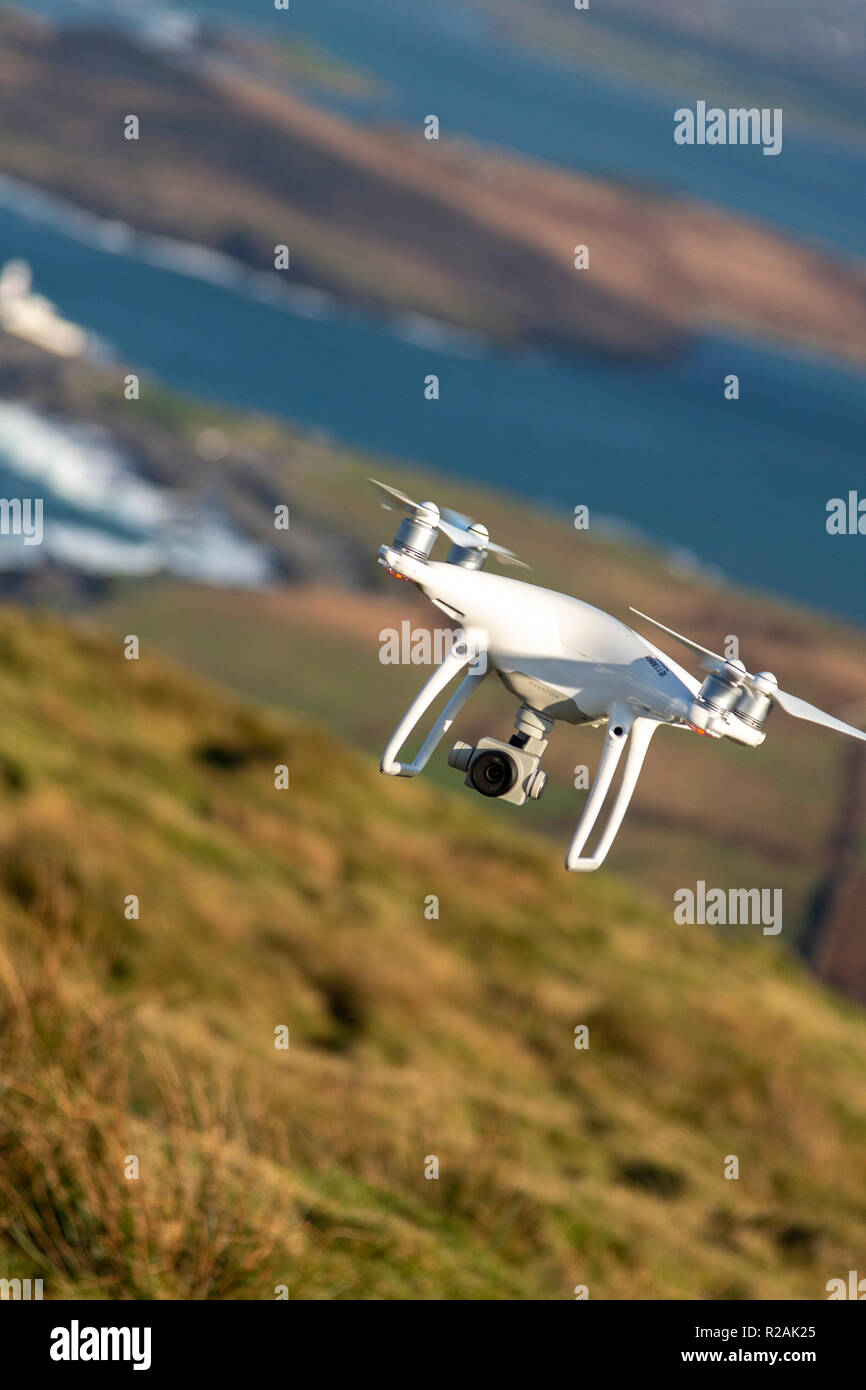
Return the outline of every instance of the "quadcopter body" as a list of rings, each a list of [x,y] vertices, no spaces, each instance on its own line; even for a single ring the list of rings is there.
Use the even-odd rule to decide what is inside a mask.
[[[866,740],[866,734],[781,690],[771,672],[751,676],[741,661],[721,657],[648,617],[638,614],[701,656],[709,673],[702,683],[648,640],[615,617],[579,599],[482,569],[490,552],[506,564],[522,564],[511,552],[491,542],[485,527],[428,503],[418,504],[389,486],[376,482],[388,508],[400,505],[408,512],[391,543],[381,546],[378,560],[389,573],[412,583],[460,628],[460,637],[409,708],[382,756],[381,769],[386,775],[411,777],[420,772],[474,690],[492,670],[519,703],[515,731],[508,743],[486,737],[473,746],[458,741],[451,750],[449,764],[466,774],[465,783],[483,795],[519,804],[542,796],[547,777],[539,765],[555,720],[575,725],[608,725],[598,771],[565,859],[568,870],[592,871],[601,865],[621,825],[654,733],[662,724],[756,748],[765,741],[764,723],[776,702],[793,715]],[[400,762],[397,756],[426,711],[461,671],[464,677],[412,762]],[[594,852],[584,852],[608,796],[623,753],[623,772]],[[445,562],[429,558],[438,535],[443,534],[453,542]]]
[[[581,600],[514,579],[477,570],[466,570],[448,562],[422,561],[385,546],[381,553],[386,565],[414,583],[445,615],[458,622],[479,663],[485,661],[512,694],[548,718],[578,725],[605,721],[614,703],[625,702],[636,712],[650,710],[665,723],[685,718],[695,699],[700,683],[618,619]]]

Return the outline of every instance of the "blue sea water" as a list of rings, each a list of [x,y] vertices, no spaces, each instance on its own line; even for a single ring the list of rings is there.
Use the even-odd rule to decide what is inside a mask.
[[[714,336],[678,360],[658,367],[617,366],[536,351],[507,355],[416,322],[385,324],[318,301],[280,303],[259,296],[256,287],[218,283],[203,259],[200,277],[89,241],[58,222],[34,217],[8,199],[0,205],[0,260],[23,255],[33,264],[37,286],[70,317],[110,342],[120,355],[175,387],[227,404],[267,410],[359,447],[519,491],[569,513],[584,502],[596,517],[619,517],[665,546],[683,549],[740,581],[866,620],[866,537],[829,537],[825,530],[826,502],[855,488],[866,496],[866,391],[863,376],[824,363]],[[585,72],[508,43],[459,4],[423,5],[401,0],[291,0],[294,28],[382,80],[382,93],[364,118],[386,115],[414,121],[435,110],[447,126],[592,171],[649,179],[717,199],[846,250],[866,253],[866,156],[857,148],[791,132],[778,159],[764,158],[757,149],[682,151],[670,138],[671,100]],[[219,0],[198,0],[189,10],[238,18],[238,7]],[[242,19],[284,23],[267,5],[243,6]],[[37,8],[92,16],[95,8],[45,0]],[[740,400],[725,401],[722,380],[731,372],[741,378]],[[440,400],[425,401],[423,383],[429,372],[440,377]]]

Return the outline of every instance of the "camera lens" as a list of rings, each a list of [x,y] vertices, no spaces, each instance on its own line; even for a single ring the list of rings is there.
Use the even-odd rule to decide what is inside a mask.
[[[472,785],[482,794],[489,797],[497,797],[506,794],[513,786],[517,777],[517,768],[513,760],[506,754],[497,750],[485,750],[471,763],[470,778]]]

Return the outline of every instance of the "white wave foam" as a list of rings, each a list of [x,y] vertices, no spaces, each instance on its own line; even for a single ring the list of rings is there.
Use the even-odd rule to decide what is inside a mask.
[[[266,551],[237,532],[211,507],[192,509],[188,503],[180,504],[169,493],[141,479],[105,431],[89,425],[53,422],[26,404],[0,401],[0,462],[22,483],[22,494],[44,497],[44,540],[38,552],[89,573],[140,575],[166,570],[183,577],[217,585],[256,586],[266,582],[271,568]],[[38,559],[37,547],[26,548],[19,537],[0,537],[0,568],[18,567]],[[52,497],[87,517],[85,522],[52,516]],[[133,533],[127,537],[116,534],[118,528]]]
[[[0,401],[0,454],[16,473],[77,507],[87,511],[99,511],[103,516],[134,527],[150,527],[168,519],[172,507],[163,493],[135,475],[105,432],[96,427],[73,424],[61,426],[21,403]]]
[[[82,243],[110,254],[122,255],[162,269],[229,290],[295,316],[321,321],[342,321],[355,316],[352,310],[326,291],[311,286],[282,283],[269,271],[256,271],[234,257],[201,244],[139,231],[121,221],[103,218],[51,194],[0,173],[0,204],[29,218],[53,226]],[[416,313],[382,314],[380,318],[364,316],[364,321],[413,346],[443,351],[469,358],[480,358],[490,345],[483,336]]]

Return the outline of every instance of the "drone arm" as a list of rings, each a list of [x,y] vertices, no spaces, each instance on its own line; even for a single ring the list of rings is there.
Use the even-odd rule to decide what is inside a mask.
[[[608,732],[598,769],[590,794],[566,856],[567,870],[588,872],[597,869],[604,860],[617,834],[633,794],[652,737],[659,721],[642,717],[634,718],[631,711],[615,710],[611,713]],[[628,750],[621,784],[616,794],[603,832],[594,853],[583,857],[582,852],[598,819],[626,743]]]
[[[487,666],[467,673],[429,733],[415,759],[408,763],[397,762],[397,755],[429,707],[457,673],[477,657],[479,652],[464,641],[453,648],[433,673],[410,706],[394,733],[382,756],[380,767],[385,775],[411,777],[421,772],[441,739],[447,733],[460,710],[487,674]]]

